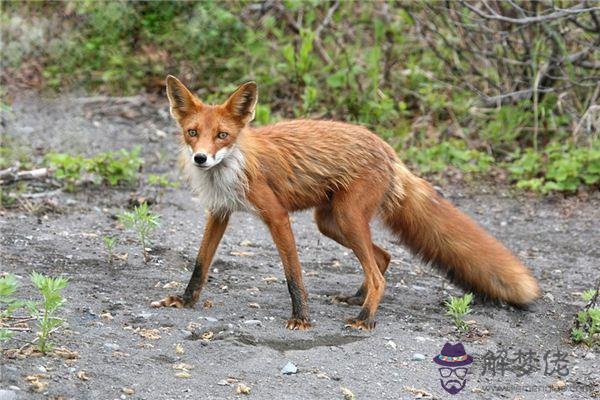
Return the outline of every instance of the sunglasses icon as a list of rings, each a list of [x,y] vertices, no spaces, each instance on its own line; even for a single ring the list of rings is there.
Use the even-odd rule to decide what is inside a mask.
[[[462,379],[467,375],[468,369],[469,368],[439,368],[440,375],[444,378],[450,377],[453,373],[460,379]]]

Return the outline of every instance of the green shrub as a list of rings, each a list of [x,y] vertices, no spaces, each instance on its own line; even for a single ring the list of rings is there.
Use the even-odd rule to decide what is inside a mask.
[[[530,148],[522,152],[516,152],[514,161],[505,165],[510,172],[512,177],[516,182],[517,187],[530,189],[544,193],[552,191],[575,192],[581,185],[597,186],[600,181],[600,146],[597,141],[592,147],[578,147],[569,142],[566,144],[554,143],[547,146],[539,153]]]
[[[417,166],[420,172],[424,174],[441,172],[449,166],[453,166],[465,172],[476,173],[487,172],[494,163],[494,159],[489,155],[474,149],[469,149],[464,141],[456,139],[452,139],[433,146],[423,148],[419,147],[412,147],[406,150],[405,154],[402,156],[405,162]]]
[[[130,151],[124,149],[114,152],[107,152],[101,153],[91,158],[86,158],[80,155],[72,155],[64,153],[50,153],[46,155],[46,160],[50,168],[54,169],[54,176],[59,180],[65,183],[67,190],[73,191],[75,187],[81,180],[84,173],[90,174],[93,181],[97,184],[107,183],[112,186],[118,185],[124,183],[133,183],[137,181],[140,169],[143,163],[143,159],[139,157],[140,149],[139,146]]]

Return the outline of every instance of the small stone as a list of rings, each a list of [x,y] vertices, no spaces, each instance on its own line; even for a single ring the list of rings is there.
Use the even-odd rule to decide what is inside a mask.
[[[230,383],[226,380],[224,379],[217,382],[217,384],[221,386],[228,386],[229,384]]]
[[[250,320],[248,320],[244,321],[244,324],[252,326],[262,326],[262,322],[260,320],[252,319]]]
[[[420,353],[414,353],[412,357],[412,360],[415,361],[421,361],[425,360],[426,356]]]
[[[218,322],[218,319],[213,317],[205,317],[204,319],[209,322]]]
[[[259,304],[257,303],[248,303],[248,307],[251,308],[259,309],[261,308]]]
[[[595,359],[596,357],[595,353],[589,352],[583,357],[586,359]]]
[[[115,350],[115,351],[120,349],[120,346],[114,343],[104,343],[104,347],[110,350]]]
[[[245,239],[247,240],[242,240],[240,243],[241,246],[247,247],[252,246],[253,243],[249,240]]]
[[[4,390],[0,389],[0,400],[16,400],[17,396],[15,392],[11,390]]]
[[[296,374],[298,370],[296,366],[293,363],[289,362],[282,368],[281,372],[282,374],[287,375]]]

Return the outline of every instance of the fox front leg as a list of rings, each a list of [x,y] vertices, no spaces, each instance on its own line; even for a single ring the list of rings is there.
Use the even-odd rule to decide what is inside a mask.
[[[202,289],[208,278],[208,272],[214,256],[220,242],[227,227],[229,219],[229,215],[217,215],[210,213],[208,217],[201,245],[197,255],[193,272],[183,296],[177,295],[171,295],[166,297],[159,301],[155,301],[151,303],[151,307],[173,307],[177,308],[188,307],[193,307],[199,298]]]

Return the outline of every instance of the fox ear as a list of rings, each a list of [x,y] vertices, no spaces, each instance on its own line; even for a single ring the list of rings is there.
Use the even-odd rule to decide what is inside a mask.
[[[257,84],[251,81],[240,86],[227,100],[224,105],[227,110],[235,117],[239,119],[243,124],[247,124],[254,119],[258,93]]]
[[[171,114],[175,119],[179,120],[189,114],[197,110],[198,106],[198,102],[196,101],[194,96],[177,78],[171,75],[168,75],[166,81],[167,94],[170,104],[170,110]]]

